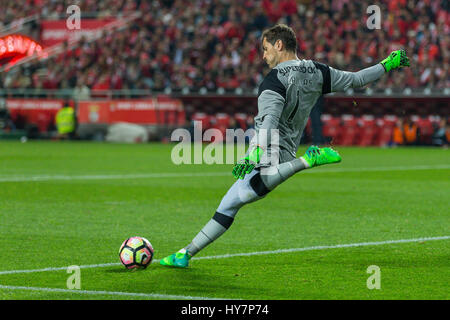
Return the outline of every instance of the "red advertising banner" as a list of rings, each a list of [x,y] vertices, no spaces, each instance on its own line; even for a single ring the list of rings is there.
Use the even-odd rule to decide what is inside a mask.
[[[6,101],[6,105],[8,109],[12,112],[18,112],[24,110],[44,111],[45,110],[56,111],[62,107],[63,100],[57,99],[23,99],[7,98]]]
[[[64,102],[63,100],[53,99],[18,99],[10,98],[6,100],[6,106],[9,110],[13,121],[17,121],[20,117],[24,122],[36,124],[41,132],[47,131],[49,126],[54,123],[55,116],[57,112],[62,106]]]
[[[142,100],[102,100],[80,101],[76,107],[78,124],[111,124],[121,122],[126,122],[144,125],[161,124],[185,124],[183,105],[180,100],[162,96],[157,98]],[[63,106],[64,100],[54,99],[19,99],[11,98],[6,100],[6,105],[14,122],[20,120],[26,123],[33,123],[37,125],[40,131],[46,131],[54,122],[55,116],[58,110]]]
[[[69,29],[66,24],[66,20],[45,20],[41,22],[41,42],[45,47],[51,46],[57,44],[66,40],[75,40],[80,38],[84,35],[88,37],[94,36],[97,33],[102,33],[101,28],[111,22],[115,20],[114,18],[106,18],[104,19],[81,19],[81,25],[80,29]]]
[[[79,123],[102,124],[109,123],[110,103],[109,101],[81,101],[78,103],[77,114],[77,118]]]
[[[139,124],[155,124],[159,123],[156,110],[156,105],[155,101],[151,100],[133,101],[135,100],[125,100],[123,101],[111,101],[110,106],[110,122],[127,122]]]
[[[177,120],[176,114],[182,114],[184,117],[182,101],[165,97],[159,97],[155,99],[139,100],[128,100],[92,101],[80,101],[78,104],[77,114],[79,123],[100,124],[108,124],[122,122],[126,122],[138,124],[161,124],[170,123],[174,124]]]

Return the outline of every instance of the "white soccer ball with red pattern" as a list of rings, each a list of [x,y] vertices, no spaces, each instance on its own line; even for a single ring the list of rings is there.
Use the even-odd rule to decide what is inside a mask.
[[[119,255],[121,263],[128,269],[142,269],[147,267],[151,263],[154,254],[154,250],[150,242],[146,239],[142,237],[135,236],[127,239],[123,242],[119,250]]]

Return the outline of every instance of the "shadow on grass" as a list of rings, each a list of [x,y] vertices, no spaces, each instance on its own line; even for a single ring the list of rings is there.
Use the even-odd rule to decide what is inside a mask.
[[[104,270],[102,272],[110,275],[115,274],[120,275],[122,280],[127,279],[127,282],[133,286],[133,290],[139,292],[155,292],[178,295],[201,296],[223,298],[239,298],[258,297],[261,293],[249,283],[239,281],[239,275],[234,272],[225,272],[220,268],[201,266],[182,268],[167,267],[157,264],[153,264],[146,269],[128,270],[121,266]],[[127,272],[130,276],[126,276]]]
[[[104,272],[107,273],[115,273],[119,274],[124,273],[136,273],[145,272],[151,269],[153,269],[153,267],[151,266],[144,269],[143,268],[135,269],[126,269],[126,268],[122,266],[118,266],[113,269],[105,269]]]

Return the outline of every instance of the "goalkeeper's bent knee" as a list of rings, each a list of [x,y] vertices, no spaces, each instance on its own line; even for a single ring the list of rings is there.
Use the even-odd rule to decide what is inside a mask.
[[[272,190],[280,184],[296,173],[306,168],[304,162],[298,158],[291,161],[282,163],[276,166],[269,168],[265,168],[261,170],[261,179],[265,186],[270,190]]]

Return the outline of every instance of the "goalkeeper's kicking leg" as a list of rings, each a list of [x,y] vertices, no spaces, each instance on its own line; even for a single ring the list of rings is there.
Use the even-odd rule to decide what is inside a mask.
[[[260,169],[256,169],[245,175],[242,179],[238,179],[231,187],[223,198],[213,217],[201,230],[194,238],[191,243],[177,252],[165,258],[160,260],[160,264],[167,266],[178,267],[188,267],[189,259],[194,255],[221,236],[232,224],[235,216],[240,208],[246,204],[253,202],[262,198],[280,184],[296,173],[302,170],[325,164],[341,162],[341,157],[337,152],[330,148],[319,148],[315,146],[311,146],[302,157],[277,165],[273,174],[261,174]]]

